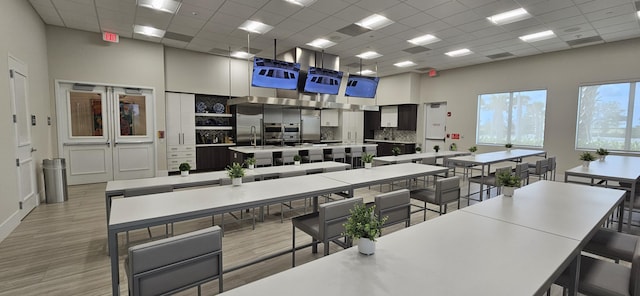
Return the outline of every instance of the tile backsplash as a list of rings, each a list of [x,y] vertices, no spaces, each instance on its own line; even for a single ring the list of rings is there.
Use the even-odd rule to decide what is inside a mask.
[[[416,131],[400,130],[396,128],[385,128],[382,130],[376,130],[374,133],[374,139],[379,140],[395,140],[405,142],[416,142]]]

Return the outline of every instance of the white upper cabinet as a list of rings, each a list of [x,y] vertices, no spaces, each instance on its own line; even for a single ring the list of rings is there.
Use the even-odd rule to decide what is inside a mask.
[[[335,127],[339,126],[339,114],[338,109],[322,109],[321,112],[321,126],[326,127]]]
[[[381,112],[381,127],[398,127],[398,106],[385,106],[380,108]]]

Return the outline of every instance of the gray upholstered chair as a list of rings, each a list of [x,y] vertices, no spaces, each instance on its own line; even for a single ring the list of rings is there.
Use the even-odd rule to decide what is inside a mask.
[[[123,195],[125,198],[130,197],[153,194],[164,193],[173,191],[173,185],[158,185],[156,186],[152,186],[148,187],[138,188],[125,189]],[[171,232],[169,230],[169,223],[165,227],[165,236],[169,236],[169,233],[174,233],[173,232],[173,226],[171,223]],[[147,228],[149,238],[152,238],[152,235],[150,227]],[[129,230],[126,233],[126,242],[128,245],[129,239]]]
[[[434,156],[430,157],[425,157],[420,160],[419,163],[427,165],[433,165],[433,166],[437,165],[437,158]],[[424,176],[423,179],[424,187],[428,186],[427,185],[427,182],[429,178],[429,176]],[[435,181],[435,176],[434,178],[434,183]]]
[[[487,197],[491,196],[490,195],[490,190],[495,187],[498,187],[498,195],[499,193],[499,189],[496,176],[505,173],[511,174],[513,169],[510,166],[506,167],[497,168],[494,173],[488,175],[483,177],[481,176],[468,177],[468,191],[467,196],[470,197],[471,192],[470,191],[471,184],[473,183],[486,185]],[[470,198],[469,197],[468,201],[469,203]]]
[[[620,260],[631,262],[633,258],[635,247],[638,241],[638,236],[619,232],[610,229],[600,228],[597,231],[590,241],[584,246],[583,251],[601,256],[615,260],[617,262]]]
[[[331,148],[331,152],[330,153],[325,155],[325,160],[337,161],[342,162],[346,162],[346,157],[345,148]]]
[[[323,150],[319,149],[315,149],[313,150],[309,150],[307,151],[307,155],[302,156],[302,161],[306,163],[317,162],[323,161]]]
[[[255,220],[256,222],[255,208],[251,208],[251,216],[244,212],[249,212],[249,209],[239,211],[239,215],[232,212],[229,213],[235,220],[240,222],[247,220],[251,221],[252,225],[252,229],[255,230]],[[255,181],[255,176],[242,176],[242,183],[249,183]],[[233,181],[229,178],[223,178],[219,180],[221,186],[231,185]],[[221,225],[224,230],[225,222],[225,216],[224,212],[221,216]],[[212,223],[215,224],[215,220],[212,220]]]
[[[529,164],[529,175],[531,176],[535,176],[540,180],[546,180],[547,178],[548,166],[548,159],[540,159],[542,160],[537,160],[535,164]]]
[[[275,159],[276,164],[278,165],[293,164],[294,162],[294,156],[298,154],[298,150],[285,150],[281,152],[282,156]]]
[[[550,156],[552,157],[548,157],[548,161],[547,170],[548,174],[547,177],[551,180],[555,181],[556,179],[556,171],[557,169],[556,156]]]
[[[343,242],[338,242],[339,239],[344,237],[343,233],[345,229],[343,225],[351,215],[350,211],[357,204],[362,204],[362,198],[351,198],[323,204],[319,206],[319,212],[304,215],[292,218],[292,266],[295,266],[295,262],[296,246],[295,242],[296,238],[296,227],[312,237],[312,242],[313,252],[317,253],[317,243],[324,243],[324,255],[329,255],[329,242],[333,242],[343,247],[348,247],[349,245],[346,240]]]
[[[284,202],[280,204],[281,206],[281,223],[283,223],[285,212],[289,212],[301,209],[305,211],[302,213],[306,213],[307,209],[307,198],[305,198],[304,201],[304,207],[296,208],[293,207],[292,201]],[[304,170],[296,170],[292,171],[282,172],[278,174],[278,178],[284,178],[300,176],[306,175],[306,171]]]
[[[356,168],[360,166],[360,160],[362,156],[363,152],[363,151],[362,147],[352,147],[351,149],[350,147],[350,152],[346,153],[346,162],[350,163],[352,168]]]
[[[594,296],[629,295],[636,296],[640,295],[640,244],[635,244],[630,268],[624,265],[602,260],[587,256],[582,255],[580,262],[580,266],[578,288],[578,292],[585,295]],[[567,269],[555,282],[562,287],[567,287],[569,283],[569,275]]]
[[[217,226],[204,229],[134,246],[128,249],[128,258],[124,261],[128,279],[129,293],[134,296],[157,295],[169,295],[198,285],[198,294],[200,294],[200,285],[211,280],[218,279],[219,291],[223,291],[222,246],[221,229]]]
[[[523,186],[529,184],[529,164],[527,163],[520,163],[516,165],[514,172],[515,176],[519,177],[521,181],[521,186]]]
[[[375,204],[376,206],[375,211],[379,218],[388,217],[387,221],[385,222],[384,226],[391,226],[400,223],[404,223],[406,228],[410,226],[410,214],[411,206],[409,190],[405,189],[398,190],[386,193],[375,196]]]
[[[253,156],[256,160],[256,167],[271,166],[273,165],[273,156],[272,152],[255,152]]]
[[[439,215],[446,213],[448,204],[455,201],[458,201],[458,208],[460,208],[460,177],[456,176],[452,177],[436,180],[435,189],[419,189],[411,191],[410,196],[413,199],[419,200],[423,202],[424,206],[412,205],[420,208],[412,213],[423,211],[424,212],[424,216],[423,220],[426,221],[426,212],[427,210],[439,213]],[[440,210],[436,211],[427,207],[427,203],[437,205],[438,205]]]

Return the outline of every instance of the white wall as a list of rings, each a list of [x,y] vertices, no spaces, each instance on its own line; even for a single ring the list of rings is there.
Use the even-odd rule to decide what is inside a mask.
[[[51,97],[51,106],[55,106],[54,88],[56,80],[64,80],[148,88],[153,88],[155,92],[156,124],[156,130],[165,130],[165,101],[164,48],[162,44],[148,42],[125,38],[120,38],[120,43],[108,43],[103,41],[100,33],[87,32],[53,26],[47,26],[46,34],[47,39],[49,70],[49,78]],[[157,140],[157,170],[166,170],[166,144]],[[57,136],[54,132],[53,139],[57,142]],[[52,107],[51,113],[55,117],[55,111]]]
[[[447,122],[447,133],[461,133],[465,138],[457,142],[460,150],[475,144],[477,112],[477,98],[479,94],[521,90],[547,89],[547,104],[544,149],[551,155],[557,155],[559,172],[580,164],[575,146],[576,119],[579,84],[640,79],[640,38],[624,41],[502,61],[440,72],[440,76],[433,78],[423,75],[421,86],[422,102],[437,102],[446,101],[448,110],[453,113]],[[418,138],[424,138],[424,112],[422,104],[419,111]],[[479,146],[479,152],[485,152],[499,149],[503,147]]]
[[[0,242],[14,229],[18,222],[15,215],[18,209],[18,201],[17,172],[15,164],[15,149],[14,126],[11,122],[11,106],[9,84],[8,57],[10,55],[28,65],[28,103],[31,114],[36,115],[37,125],[31,128],[33,146],[38,151],[33,153],[34,161],[37,165],[38,190],[40,197],[44,199],[44,193],[41,163],[43,158],[51,158],[52,154],[51,147],[50,128],[47,124],[47,117],[51,114],[49,97],[47,61],[47,49],[45,33],[45,26],[28,1],[20,0],[6,0],[0,2],[0,40],[0,74],[0,133],[3,139],[0,143],[0,167],[4,169],[0,183],[2,190],[0,197]]]

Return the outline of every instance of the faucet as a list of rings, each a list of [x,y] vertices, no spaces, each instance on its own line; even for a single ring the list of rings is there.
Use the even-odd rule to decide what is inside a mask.
[[[256,128],[255,126],[251,126],[251,130],[250,130],[252,137],[251,141],[251,145],[255,148],[257,144],[257,135]]]

